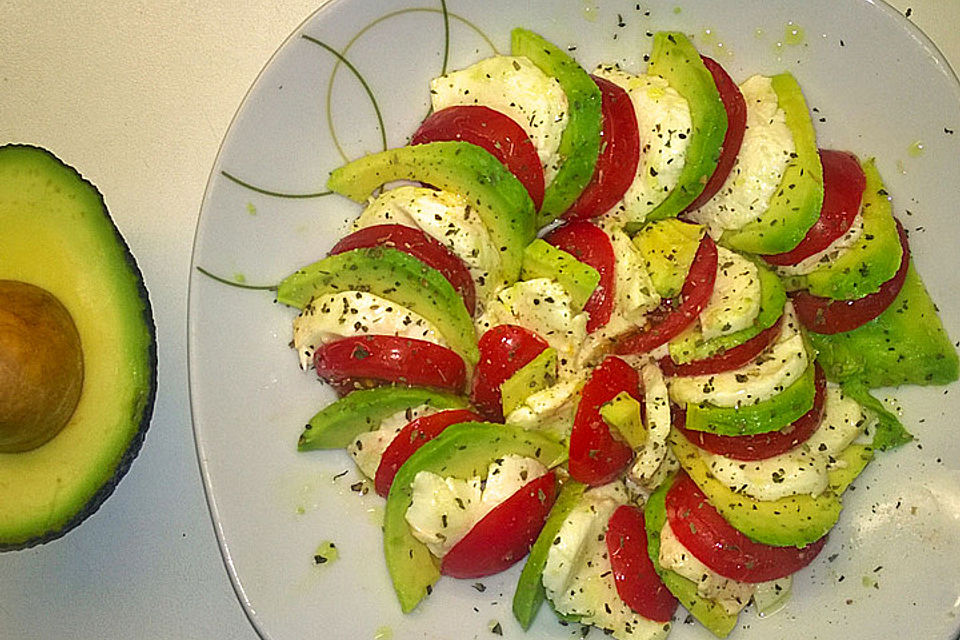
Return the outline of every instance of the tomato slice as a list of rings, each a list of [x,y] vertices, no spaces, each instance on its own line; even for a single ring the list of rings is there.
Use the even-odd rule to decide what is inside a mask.
[[[314,352],[314,363],[318,376],[332,386],[342,396],[356,389],[392,384],[429,387],[459,392],[464,389],[466,380],[466,367],[462,358],[452,350],[427,341],[397,336],[377,335],[347,337],[322,346]]]
[[[910,261],[910,254],[906,233],[900,222],[896,221],[902,252],[901,264],[893,277],[882,285],[878,291],[855,300],[836,300],[812,295],[808,292],[802,291],[791,294],[794,307],[802,324],[812,331],[823,334],[834,334],[853,330],[876,318],[891,305],[899,293],[905,281]]]
[[[592,218],[607,212],[621,200],[635,178],[640,152],[640,140],[638,123],[632,102],[626,91],[611,81],[595,76],[591,76],[601,92],[602,125],[600,135],[601,142],[600,151],[592,178],[576,201],[561,217],[571,220]]]
[[[866,184],[866,178],[861,166],[855,155],[848,152],[832,150],[820,150],[819,154],[823,168],[824,197],[819,218],[796,247],[790,251],[779,254],[762,256],[768,263],[776,265],[794,265],[826,248],[850,229],[860,209],[862,197]]]
[[[729,524],[708,501],[697,485],[685,474],[680,474],[666,494],[666,515],[671,528],[679,540],[698,560],[723,577],[747,583],[758,583],[785,577],[807,566],[819,553],[826,541],[826,536],[801,549],[794,547],[776,547],[755,542]]]
[[[652,313],[653,320],[643,330],[631,334],[620,340],[616,346],[615,351],[620,354],[640,354],[648,352],[667,342],[680,333],[696,319],[711,297],[715,281],[718,261],[718,251],[715,243],[709,236],[705,236],[701,241],[680,293],[680,303],[675,307],[668,301],[664,301],[659,308]]]
[[[692,443],[712,453],[739,460],[750,461],[765,459],[788,451],[810,438],[819,426],[823,416],[826,391],[826,381],[824,373],[819,364],[815,364],[815,394],[813,407],[805,414],[790,424],[777,431],[753,435],[739,436],[724,436],[701,431],[689,430],[684,427],[685,413],[683,409],[674,407],[674,426]]]
[[[458,578],[478,578],[497,573],[511,566],[527,554],[541,531],[558,492],[555,473],[550,472],[531,481],[484,516],[442,559],[440,569],[442,574]]]
[[[474,373],[473,384],[471,392],[471,402],[486,420],[497,422],[503,422],[501,385],[522,367],[531,361],[549,346],[547,342],[533,331],[517,325],[499,325],[492,328],[482,335],[478,343],[480,358]]]
[[[613,480],[623,471],[633,458],[633,449],[614,435],[600,414],[600,408],[624,390],[642,404],[639,374],[622,359],[608,356],[593,372],[583,388],[575,416],[570,438],[568,467],[571,477],[580,482],[593,486],[605,484]]]
[[[644,514],[641,509],[633,505],[622,505],[614,512],[609,521],[606,536],[606,543],[618,595],[632,610],[647,619],[659,622],[669,622],[678,607],[678,601],[666,587],[657,573],[648,553]]]
[[[483,419],[472,411],[465,409],[454,409],[416,418],[403,427],[383,453],[375,475],[375,490],[381,496],[386,498],[398,470],[409,457],[424,444],[438,435],[449,426],[464,422],[479,421]]]
[[[385,224],[362,228],[341,239],[330,251],[329,256],[360,248],[383,246],[394,248],[417,258],[428,266],[439,271],[462,297],[469,313],[473,316],[475,309],[475,289],[473,279],[465,263],[444,245],[419,229],[399,224]]]
[[[716,168],[702,191],[685,210],[690,212],[700,207],[713,197],[725,182],[735,162],[741,146],[746,126],[746,104],[740,89],[719,63],[705,56],[700,56],[704,64],[713,77],[727,116],[727,129],[722,143],[721,152]]]
[[[611,317],[615,294],[615,277],[616,259],[612,243],[606,232],[590,222],[580,220],[567,223],[555,229],[545,236],[544,240],[570,254],[582,262],[596,269],[600,275],[599,283],[585,305],[583,310],[589,313],[587,331],[592,332],[606,325]]]
[[[739,345],[707,358],[682,364],[676,364],[669,355],[663,357],[658,362],[663,374],[668,377],[709,375],[737,369],[749,363],[772,344],[780,334],[782,323],[782,316],[775,323],[752,338]]]
[[[493,155],[515,175],[527,190],[537,211],[542,205],[545,185],[542,166],[535,146],[521,126],[505,114],[484,106],[476,105],[449,106],[428,116],[413,135],[410,144],[414,145],[438,141],[465,141],[481,147]]]

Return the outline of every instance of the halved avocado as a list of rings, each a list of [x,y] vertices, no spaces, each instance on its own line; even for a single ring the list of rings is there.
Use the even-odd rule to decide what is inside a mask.
[[[63,306],[77,330],[83,362],[82,384],[76,406],[60,432],[31,450],[0,453],[0,550],[22,549],[60,537],[94,513],[115,488],[139,451],[150,422],[156,390],[156,339],[150,303],[138,266],[110,217],[98,189],[48,151],[35,147],[12,145],[0,149],[0,280],[31,285],[48,293]],[[7,385],[11,372],[6,361],[0,368],[0,384]]]

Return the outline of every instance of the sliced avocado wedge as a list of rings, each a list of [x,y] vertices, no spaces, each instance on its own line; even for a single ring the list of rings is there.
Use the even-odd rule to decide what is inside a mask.
[[[883,283],[891,279],[896,273],[901,263],[902,250],[890,200],[872,157],[862,164],[866,179],[861,210],[863,229],[858,241],[834,260],[805,276],[789,277],[785,279],[788,289],[806,288],[812,295],[843,300],[857,299],[877,291]]]
[[[937,313],[937,310],[911,260],[901,291],[888,308],[871,321],[849,332],[830,335],[807,332],[828,380],[836,382],[857,381],[871,388],[906,384],[929,385],[945,384],[957,380],[960,373],[957,351],[946,332]]]
[[[538,238],[529,244],[525,251],[521,277],[524,281],[537,278],[549,278],[558,281],[570,295],[575,312],[581,312],[600,281],[600,274],[595,268],[577,259],[573,255]]]
[[[321,409],[308,422],[298,441],[298,451],[322,449],[338,449],[346,447],[359,433],[378,429],[381,421],[391,415],[425,405],[438,409],[454,409],[467,407],[468,403],[466,398],[426,388],[395,386],[386,386],[370,389],[356,390]]]
[[[708,404],[686,403],[686,425],[688,429],[730,436],[749,435],[770,432],[781,428],[793,422],[813,408],[815,392],[814,378],[815,368],[812,361],[798,379],[775,396],[752,405],[737,407],[720,407]]]
[[[528,630],[534,620],[541,605],[546,598],[542,577],[550,549],[565,520],[572,510],[580,501],[588,485],[569,479],[564,484],[537,539],[532,547],[522,570],[513,598],[512,609],[515,617],[524,629]]]
[[[600,90],[584,69],[565,52],[539,35],[526,29],[516,28],[511,33],[511,54],[517,56],[525,56],[548,75],[557,78],[568,100],[568,122],[562,134],[558,151],[561,164],[553,180],[545,188],[543,204],[538,216],[538,225],[542,227],[555,219],[571,206],[592,178],[599,153],[602,121]]]
[[[504,284],[511,284],[519,278],[524,249],[536,235],[534,206],[523,184],[492,155],[480,147],[464,142],[436,142],[427,144],[397,148],[365,156],[333,171],[327,183],[328,188],[361,203],[385,183],[399,180],[414,180],[463,195],[477,211],[501,254],[501,278]]]
[[[384,548],[387,566],[403,613],[411,612],[428,593],[440,575],[438,564],[426,546],[414,537],[404,516],[412,501],[412,482],[417,473],[427,470],[441,475],[463,478],[478,476],[485,477],[489,466],[495,459],[511,454],[535,458],[550,469],[565,461],[567,452],[565,447],[547,436],[510,425],[470,422],[450,426],[415,452],[400,468],[391,487],[386,503],[384,521]]]
[[[611,429],[615,437],[619,436],[623,440],[634,450],[638,450],[647,440],[648,435],[642,419],[642,408],[640,403],[625,391],[620,393],[611,400],[601,406],[599,412],[603,420]]]
[[[786,291],[780,278],[769,268],[761,264],[759,260],[753,260],[757,264],[761,290],[760,308],[753,325],[734,333],[704,340],[702,333],[696,323],[668,343],[671,360],[679,364],[704,359],[742,344],[772,326],[782,316],[786,299]]]
[[[809,495],[797,495],[773,501],[760,501],[744,494],[735,492],[712,476],[709,469],[700,456],[698,448],[674,429],[669,436],[669,443],[683,468],[703,492],[709,501],[731,525],[755,541],[775,546],[795,546],[800,548],[816,541],[828,532],[836,522],[842,507],[840,496],[873,457],[873,448],[861,445],[850,445],[839,454],[837,467],[828,472],[828,490],[816,497]]]
[[[807,105],[796,79],[789,73],[783,73],[772,77],[772,86],[777,95],[779,106],[785,113],[787,125],[794,137],[795,155],[786,167],[778,189],[773,196],[766,210],[758,214],[757,219],[736,230],[727,230],[722,234],[721,242],[732,249],[759,254],[774,254],[790,251],[800,242],[819,216],[823,198],[823,172],[817,148],[815,133]]]
[[[871,445],[875,450],[884,451],[898,447],[911,441],[913,437],[906,429],[896,415],[886,409],[882,402],[869,393],[868,388],[860,382],[850,381],[842,385],[843,393],[857,401],[864,409],[873,414],[877,421],[874,427],[874,434]]]
[[[664,298],[671,298],[679,294],[692,264],[705,230],[704,226],[675,219],[669,218],[644,225],[633,238],[633,242],[643,257],[645,267],[658,294]]]
[[[692,125],[684,165],[676,186],[662,203],[647,215],[648,221],[675,217],[689,205],[701,192],[716,168],[727,127],[727,114],[712,75],[703,63],[699,53],[687,37],[679,32],[659,32],[655,34],[647,73],[661,76],[688,102]]]
[[[728,614],[719,603],[699,596],[697,592],[697,584],[673,571],[663,568],[659,561],[662,529],[667,520],[665,502],[666,496],[676,476],[674,475],[663,483],[649,498],[645,506],[645,519],[648,553],[656,571],[670,591],[684,607],[702,624],[717,637],[724,638],[732,631],[738,620],[738,616]]]
[[[502,411],[504,416],[508,416],[516,409],[523,404],[528,397],[557,383],[557,370],[558,354],[556,348],[548,347],[517,371],[501,384]]]
[[[86,520],[109,497],[138,454],[150,422],[157,386],[157,345],[150,303],[138,266],[112,220],[99,191],[76,171],[42,148],[15,145],[0,149],[0,280],[31,284],[56,298],[69,315],[79,336],[83,362],[83,380],[77,404],[62,429],[46,442],[27,451],[0,453],[0,550],[21,549],[54,540]],[[0,344],[0,385],[9,388],[7,361],[9,343]],[[9,310],[0,295],[0,308]]]
[[[301,268],[283,280],[278,287],[277,299],[281,303],[302,309],[311,299],[330,293],[345,291],[366,291],[390,300],[419,314],[434,324],[449,344],[468,364],[475,365],[479,359],[472,319],[458,293],[443,275],[410,255],[390,247],[373,247],[353,250],[331,256]]]

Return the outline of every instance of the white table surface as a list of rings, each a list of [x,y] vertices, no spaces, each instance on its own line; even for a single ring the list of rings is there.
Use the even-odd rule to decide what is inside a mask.
[[[94,516],[64,538],[31,550],[0,554],[0,640],[71,638],[76,639],[256,639],[227,579],[205,503],[193,439],[187,383],[186,306],[191,248],[203,191],[220,143],[247,89],[278,46],[324,0],[286,0],[282,2],[227,2],[220,0],[2,0],[0,8],[0,143],[21,142],[47,147],[101,188],[115,221],[138,260],[151,295],[159,341],[159,388],[153,421],[141,454],[115,493]],[[957,70],[960,66],[960,0],[896,0],[892,3],[930,36]]]

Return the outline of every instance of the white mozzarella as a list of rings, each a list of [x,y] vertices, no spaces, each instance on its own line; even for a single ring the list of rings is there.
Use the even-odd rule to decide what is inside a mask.
[[[434,111],[457,105],[482,105],[503,113],[510,117],[524,129],[537,150],[543,167],[545,183],[549,185],[561,163],[559,148],[561,137],[569,118],[568,100],[558,80],[546,74],[524,56],[495,56],[480,61],[462,70],[452,72],[431,81],[431,98]]]
[[[698,317],[704,341],[720,336],[728,335],[752,326],[760,310],[761,290],[758,266],[742,256],[723,247],[718,247],[718,260],[715,284],[710,298]]]
[[[787,265],[775,267],[779,275],[786,276],[805,275],[811,273],[824,265],[833,263],[851,247],[857,243],[863,231],[863,223],[862,212],[858,212],[850,228],[842,235],[836,239],[827,247],[821,251],[811,255],[795,265]]]
[[[293,344],[299,355],[301,367],[305,370],[311,366],[313,353],[322,345],[352,336],[377,335],[399,336],[432,342],[441,346],[448,345],[435,325],[414,311],[372,293],[356,291],[344,291],[325,295],[310,301],[293,323],[294,333]]]
[[[629,472],[629,478],[641,489],[648,493],[655,489],[663,479],[664,473],[673,468],[668,459],[669,448],[667,440],[671,427],[671,415],[669,395],[665,379],[656,364],[651,362],[643,365],[641,372],[644,392],[647,438],[642,447],[638,452]]]
[[[396,436],[408,423],[415,419],[435,413],[439,411],[426,403],[407,410],[398,412],[381,420],[378,428],[370,431],[360,433],[346,448],[363,474],[370,479],[374,479],[383,454]]]

